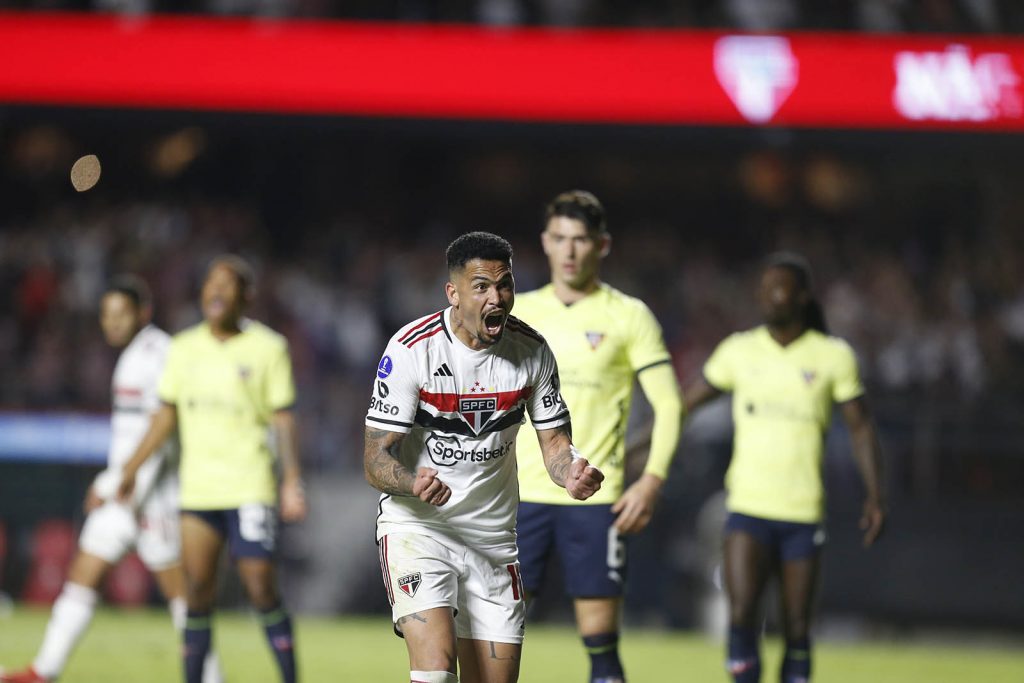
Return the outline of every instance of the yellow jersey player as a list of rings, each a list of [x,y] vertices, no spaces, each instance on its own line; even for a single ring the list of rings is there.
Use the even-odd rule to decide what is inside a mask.
[[[804,259],[794,254],[780,253],[770,256],[759,283],[759,301],[765,324],[730,336],[718,346],[704,367],[704,377],[686,390],[687,404],[691,410],[723,392],[731,393],[735,430],[733,455],[726,477],[728,519],[725,532],[723,573],[730,614],[727,667],[736,683],[758,683],[761,672],[757,628],[758,603],[770,573],[778,573],[782,590],[785,651],[780,674],[781,683],[808,683],[811,671],[809,625],[823,542],[824,489],[821,475],[824,443],[834,405],[838,405],[851,435],[852,451],[865,484],[866,496],[860,523],[867,547],[880,535],[885,520],[880,451],[876,431],[868,411],[854,353],[844,341],[828,335],[821,307],[812,295],[810,270]]]
[[[184,636],[183,657],[186,683],[200,683],[211,640],[210,616],[214,604],[218,564],[222,548],[226,543],[251,603],[257,608],[284,683],[296,681],[292,626],[277,589],[274,562],[277,535],[278,495],[268,434],[272,426],[281,465],[280,516],[285,522],[303,519],[306,507],[301,481],[293,407],[295,392],[286,339],[263,325],[242,316],[253,291],[253,272],[246,262],[236,256],[220,256],[210,265],[200,294],[204,321],[173,337],[158,393],[163,404],[125,470],[120,490],[123,497],[132,491],[135,473],[157,445],[178,427],[181,443],[180,490],[182,557],[188,589],[188,619]]]
[[[148,286],[135,276],[121,276],[111,281],[100,301],[100,325],[108,345],[122,350],[113,373],[111,435],[107,465],[91,486],[84,505],[87,515],[79,541],[79,550],[70,567],[67,581],[54,605],[40,650],[28,670],[0,675],[0,683],[47,683],[61,677],[67,662],[91,622],[99,597],[98,591],[111,569],[134,547],[168,601],[175,628],[184,629],[186,620],[185,582],[181,566],[178,512],[177,439],[167,439],[137,476],[139,482],[130,501],[118,501],[115,496],[123,466],[146,433],[151,414],[159,408],[158,387],[171,337],[151,323],[152,305]],[[222,681],[218,663],[211,652],[205,675],[207,683]]]
[[[601,490],[586,502],[566,500],[547,475],[535,439],[521,436],[517,445],[521,499],[517,527],[523,583],[528,595],[540,590],[547,562],[554,552],[560,557],[567,592],[573,598],[578,628],[591,661],[591,683],[621,683],[626,679],[618,652],[621,605],[626,571],[626,549],[623,536],[641,531],[648,524],[678,443],[683,406],[675,374],[656,319],[645,304],[600,281],[599,268],[611,245],[603,207],[594,195],[579,190],[562,193],[547,205],[542,245],[551,269],[551,284],[518,297],[516,314],[542,334],[554,352],[559,367],[562,395],[572,416],[574,442],[607,477]],[[639,382],[654,411],[649,455],[641,478],[624,490],[626,428],[635,379]]]

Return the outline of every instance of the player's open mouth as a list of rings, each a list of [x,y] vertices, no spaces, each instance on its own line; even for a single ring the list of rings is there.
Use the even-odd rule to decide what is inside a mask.
[[[492,336],[497,336],[502,332],[506,319],[506,313],[499,309],[486,314],[483,319],[485,329],[487,333]]]

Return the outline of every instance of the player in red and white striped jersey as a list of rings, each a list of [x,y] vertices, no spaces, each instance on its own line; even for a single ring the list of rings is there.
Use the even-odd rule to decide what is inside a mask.
[[[493,234],[476,232],[455,239],[447,251],[450,282],[445,286],[450,307],[407,325],[392,338],[380,362],[366,420],[364,463],[368,481],[382,493],[376,527],[382,567],[396,631],[407,640],[412,682],[453,683],[457,664],[463,683],[512,683],[518,678],[525,611],[515,543],[515,522],[518,500],[514,438],[527,413],[534,424],[551,478],[574,498],[585,499],[598,490],[604,475],[576,453],[571,441],[569,415],[560,395],[557,368],[553,355],[541,336],[510,315],[515,297],[510,244]]]

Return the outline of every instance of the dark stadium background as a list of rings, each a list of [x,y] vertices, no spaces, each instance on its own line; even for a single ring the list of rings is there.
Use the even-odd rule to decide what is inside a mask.
[[[361,480],[361,427],[374,366],[388,336],[401,323],[442,306],[443,246],[460,232],[484,228],[513,241],[518,289],[542,285],[547,271],[537,243],[543,202],[574,186],[592,190],[607,204],[614,241],[605,279],[648,302],[661,322],[681,380],[689,380],[722,336],[757,322],[752,293],[758,258],[783,245],[809,256],[832,328],[858,351],[887,457],[892,525],[878,548],[861,552],[855,524],[861,489],[840,428],[830,435],[827,464],[830,536],[820,610],[824,626],[866,634],[943,628],[1024,630],[1024,235],[1024,139],[1020,134],[688,125],[653,126],[120,109],[11,102],[0,107],[0,403],[4,431],[31,416],[56,429],[72,414],[104,419],[114,356],[103,346],[96,322],[96,302],[106,277],[121,270],[142,273],[155,289],[158,323],[173,332],[196,320],[196,286],[210,256],[235,250],[257,263],[260,295],[253,314],[288,335],[296,367],[303,450],[315,513],[304,527],[286,530],[284,571],[289,599],[302,611],[384,612],[372,543],[373,492]],[[1014,34],[1024,29],[1024,13],[1013,2],[920,2],[887,12],[885,2],[634,2],[579,2],[577,15],[554,2],[210,2],[179,4],[155,2],[3,2],[16,9],[178,11],[316,18],[576,25]],[[690,423],[653,527],[635,542],[628,619],[687,628],[714,623],[713,571],[721,479],[729,454],[728,408],[720,403]],[[0,437],[0,590],[20,599],[31,580],[40,525],[51,518],[79,525],[81,498],[97,467],[89,453],[26,451]],[[70,163],[87,152],[100,156],[104,174],[95,190],[76,195],[66,179]],[[566,618],[567,603],[554,601],[539,616]]]

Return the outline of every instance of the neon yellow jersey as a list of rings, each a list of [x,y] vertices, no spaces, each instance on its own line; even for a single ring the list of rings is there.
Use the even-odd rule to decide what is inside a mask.
[[[204,322],[173,336],[159,390],[160,400],[176,406],[181,447],[180,478],[181,506],[186,509],[228,509],[251,503],[275,504],[276,488],[268,430],[272,414],[277,410],[288,408],[294,403],[295,393],[290,359],[285,338],[256,321],[245,321],[242,333],[223,341],[217,340]]]
[[[544,336],[557,360],[563,398],[570,412],[574,444],[581,453],[606,475],[601,490],[582,504],[608,504],[617,500],[623,490],[625,435],[635,378],[638,372],[670,362],[659,324],[644,303],[605,284],[578,302],[566,307],[556,296],[551,284],[540,289],[516,296],[513,313]],[[518,435],[517,448],[521,501],[565,505],[582,503],[570,498],[563,489],[552,482],[544,464],[534,429],[522,429]]]
[[[831,418],[833,405],[855,399],[864,392],[853,350],[842,340],[810,329],[786,347],[777,344],[765,326],[729,336],[718,346],[704,367],[704,376],[713,387],[732,394],[732,410],[735,427],[733,456],[726,476],[728,510],[769,519],[813,523],[823,519],[824,491],[821,473],[824,440]]]

